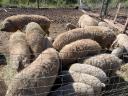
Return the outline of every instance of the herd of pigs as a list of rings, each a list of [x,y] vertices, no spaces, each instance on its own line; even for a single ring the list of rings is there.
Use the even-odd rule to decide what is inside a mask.
[[[9,63],[14,71],[16,69],[16,74],[11,78],[8,84],[6,84],[6,79],[5,82],[6,89],[1,96],[102,96],[102,91],[106,86],[109,82],[110,78],[115,75],[118,70],[120,70],[121,66],[127,63],[127,60],[122,60],[123,53],[128,51],[128,35],[120,33],[106,23],[102,21],[100,22],[94,18],[93,18],[85,14],[80,17],[77,26],[70,23],[66,25],[67,32],[61,33],[54,39],[49,36],[49,31],[50,25],[53,20],[49,20],[47,17],[38,15],[16,15],[8,17],[2,22],[2,26],[1,31],[6,32],[14,32],[10,37],[9,42]],[[60,80],[56,81],[59,76]]]

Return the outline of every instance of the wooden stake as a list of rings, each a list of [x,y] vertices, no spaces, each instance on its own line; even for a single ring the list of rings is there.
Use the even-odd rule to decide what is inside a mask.
[[[113,21],[114,20],[104,19],[104,21],[108,23],[108,24],[116,29],[118,29],[121,33],[123,30],[124,25],[123,25],[119,23],[114,24]]]
[[[119,3],[117,11],[114,19],[114,23],[115,23],[119,13],[121,5],[121,3]]]
[[[127,18],[123,31],[124,34],[127,29],[128,25],[128,18]]]

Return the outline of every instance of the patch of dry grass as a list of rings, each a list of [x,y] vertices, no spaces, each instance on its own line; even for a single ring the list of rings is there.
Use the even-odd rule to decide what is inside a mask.
[[[9,56],[7,54],[6,58],[7,62],[6,60],[7,64],[8,65],[4,65],[0,67],[0,76],[2,80],[4,80],[6,85],[8,86],[12,79],[15,75],[16,73],[17,75],[17,69],[16,71],[13,67],[12,69],[12,66],[9,61]]]

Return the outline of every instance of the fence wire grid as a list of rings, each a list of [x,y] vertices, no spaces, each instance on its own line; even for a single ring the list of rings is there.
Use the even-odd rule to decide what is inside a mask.
[[[122,61],[120,68],[116,70],[115,74],[111,74],[111,72],[113,72],[112,66],[108,66],[109,68],[110,69],[103,70],[108,78],[105,82],[97,81],[98,82],[106,84],[105,85],[99,92],[95,92],[94,88],[97,89],[101,89],[98,85],[94,87],[95,83],[94,84],[86,82],[88,81],[92,81],[84,76],[84,72],[83,74],[82,70],[87,70],[80,67],[81,71],[79,72],[74,72],[72,73],[69,69],[73,64],[78,63],[79,63],[83,65],[83,61],[92,57],[96,55],[98,55],[106,53],[110,55],[111,51],[105,50],[101,50],[94,55],[74,58],[65,58],[65,60],[75,60],[74,63],[68,64],[71,66],[64,66],[63,60],[59,59],[59,68],[57,73],[56,74],[52,73],[52,69],[52,68],[42,72],[40,72],[39,71],[40,67],[37,67],[37,71],[31,69],[29,70],[17,72],[17,70],[13,67],[15,66],[10,63],[14,61],[15,60],[10,60],[10,56],[8,47],[9,45],[8,43],[10,35],[14,33],[12,33],[0,32],[0,64],[0,96],[12,96],[15,94],[21,94],[17,96],[128,96],[128,56],[127,52],[120,54],[120,58]],[[77,4],[71,5],[71,8],[63,8],[56,3],[54,4],[61,8],[46,9],[50,6],[47,4],[46,0],[39,0],[41,1],[40,5],[40,9],[30,8],[36,5],[29,3],[29,8],[25,6],[19,5],[17,5],[21,7],[19,8],[11,8],[1,7],[0,10],[1,13],[0,18],[1,23],[6,17],[18,14],[36,14],[46,16],[52,20],[53,20],[50,27],[50,36],[54,38],[58,35],[66,31],[65,25],[70,22],[71,23],[75,25],[77,25],[78,20],[79,18],[83,13],[76,9],[75,8],[78,4],[79,6],[79,0]],[[87,8],[91,9],[91,11],[95,13],[99,13],[102,5],[102,2],[99,3],[99,0],[95,0],[95,3],[91,3],[86,0],[82,0],[82,2],[85,6]],[[128,6],[123,3],[122,5],[122,9],[119,11],[126,17],[124,18],[118,17],[117,21],[121,22],[121,23],[125,21],[127,16],[127,7]],[[111,3],[108,11],[110,15],[108,19],[113,19],[115,14],[116,9],[118,2],[113,4],[116,4],[114,5]],[[98,64],[107,62],[109,65],[110,63],[108,58],[108,61],[101,58],[102,59],[91,61],[93,62],[97,62]],[[29,61],[35,62],[36,58],[34,58]],[[90,50],[86,50],[87,54],[88,52],[89,54]],[[12,4],[13,7],[18,4]],[[75,50],[75,53],[81,53],[80,51],[76,52]],[[41,59],[44,64],[45,60]],[[12,54],[16,56],[20,54]],[[56,62],[58,61],[54,60],[51,62]],[[96,70],[88,70],[92,72]],[[41,73],[39,74],[34,74],[37,72]],[[7,12],[6,12],[2,9],[6,9]],[[45,65],[43,69],[47,68]],[[40,55],[40,52],[36,54]],[[48,71],[51,72],[47,74]],[[85,77],[87,80],[84,80]],[[92,50],[91,51],[95,51],[96,50]],[[110,58],[110,60],[112,59],[114,58]],[[67,53],[70,54],[70,52]],[[114,63],[115,64],[118,62]],[[88,85],[91,84],[93,85]]]
[[[0,77],[2,78],[0,81],[1,90],[0,92],[1,96],[13,96],[11,95],[5,95],[5,94],[7,90],[7,85],[13,85],[12,89],[10,91],[14,92],[14,90],[18,91],[20,94],[20,96],[64,96],[96,96],[96,94],[94,93],[89,94],[86,88],[88,86],[81,88],[83,87],[78,85],[81,84],[88,84],[87,80],[85,80],[85,78],[88,79],[82,74],[90,74],[87,72],[88,73],[83,73],[84,71],[85,70],[89,70],[81,67],[79,71],[80,72],[76,71],[73,72],[67,69],[63,66],[63,61],[59,60],[59,70],[57,74],[51,75],[48,73],[46,72],[51,72],[50,69],[45,72],[47,73],[41,73],[44,72],[43,69],[39,76],[35,76],[37,75],[34,73],[30,73],[30,77],[27,72],[32,72],[32,68],[25,71],[17,72],[15,68],[12,67],[15,66],[10,63],[13,61],[10,61],[9,55],[5,55],[1,54],[1,61],[3,65],[1,65]],[[109,68],[111,69],[102,70],[105,72],[107,71],[106,75],[108,78],[107,77],[107,81],[104,82],[105,85],[100,92],[101,93],[97,95],[100,96],[126,96],[128,95],[128,91],[127,72],[128,64],[126,64],[128,59],[128,54],[124,53],[123,53],[121,57],[121,58],[123,61],[121,64],[122,67],[118,70],[116,71],[114,75],[110,73],[114,70],[110,63]],[[75,63],[69,65],[81,64],[84,65],[85,63],[82,64],[83,60],[85,60],[89,58],[90,57],[81,57],[83,58],[78,58]],[[110,62],[104,59],[103,60],[105,61],[101,61],[100,58],[97,62],[94,58],[94,62],[96,62],[99,64],[103,62]],[[103,51],[98,53],[99,55],[104,53],[101,52],[106,52],[105,50],[101,50]],[[74,58],[65,58],[69,60],[74,60]],[[125,72],[121,74],[117,74],[119,70],[119,72]],[[95,72],[95,70],[88,69],[92,72]],[[51,81],[52,80],[55,82],[50,83]],[[40,91],[40,89],[45,89],[42,91]],[[17,53],[12,55],[16,55],[17,57]],[[16,90],[14,86],[16,86],[17,89]],[[105,53],[109,55],[111,54],[107,53]],[[43,61],[43,59],[39,59],[42,61]],[[51,89],[49,90],[44,90],[46,89]],[[36,72],[35,69],[33,71]],[[20,74],[19,76],[16,74]],[[96,82],[94,81],[92,80],[92,82]],[[76,84],[76,86],[74,85],[72,84]],[[91,86],[92,86],[95,88],[92,84]],[[89,51],[87,50],[86,50],[87,52]],[[14,76],[17,75],[17,77]],[[75,80],[77,81],[72,81]],[[7,62],[7,66],[6,64]]]

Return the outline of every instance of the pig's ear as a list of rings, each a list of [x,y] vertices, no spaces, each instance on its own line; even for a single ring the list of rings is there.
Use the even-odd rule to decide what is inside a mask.
[[[8,19],[10,20],[7,20],[6,25],[8,26],[12,25],[10,26],[14,25],[13,26],[15,25],[12,20]]]
[[[8,23],[12,23],[12,20],[7,20]]]

